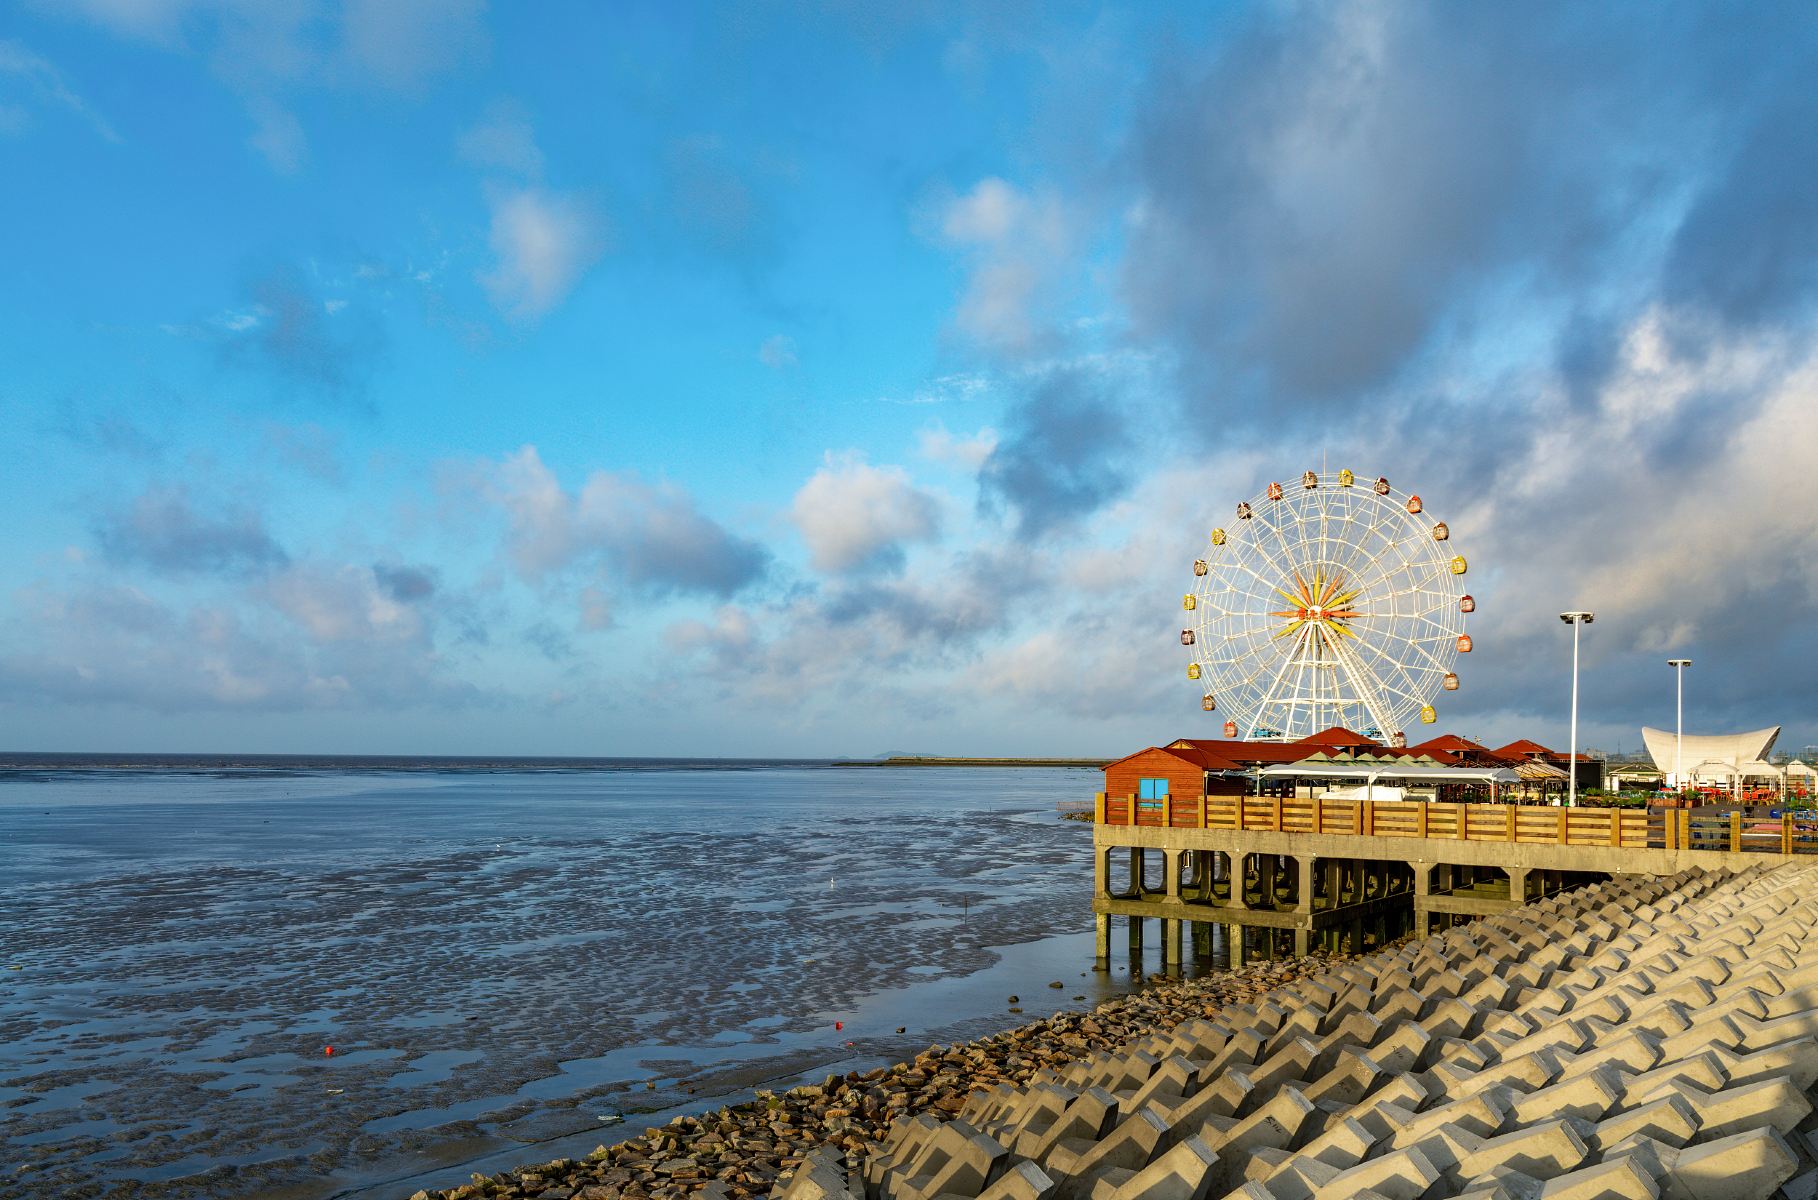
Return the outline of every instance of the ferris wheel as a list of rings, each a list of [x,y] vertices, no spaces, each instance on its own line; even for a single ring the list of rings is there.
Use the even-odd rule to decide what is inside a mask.
[[[1448,526],[1426,514],[1420,496],[1396,492],[1385,478],[1359,481],[1349,469],[1329,473],[1309,470],[1295,484],[1270,483],[1263,493],[1238,505],[1230,526],[1212,529],[1206,555],[1194,563],[1195,588],[1182,599],[1189,621],[1180,638],[1190,655],[1186,674],[1202,686],[1202,709],[1224,713],[1226,738],[1293,740],[1337,725],[1403,746],[1409,725],[1436,721],[1435,698],[1459,689],[1456,659],[1473,648],[1463,626],[1476,601],[1462,590],[1468,562],[1452,545]]]

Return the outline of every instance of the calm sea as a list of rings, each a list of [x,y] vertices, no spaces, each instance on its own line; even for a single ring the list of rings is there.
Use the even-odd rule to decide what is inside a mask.
[[[19,1172],[0,1182],[0,1193],[50,1197],[100,1185],[102,1196],[385,1196],[588,1149],[683,1112],[1002,1028],[1130,986],[1144,964],[1091,973],[1090,826],[1057,820],[1056,803],[1091,797],[1096,772],[1052,769],[888,769],[777,762],[412,760],[0,755],[0,1141]]]

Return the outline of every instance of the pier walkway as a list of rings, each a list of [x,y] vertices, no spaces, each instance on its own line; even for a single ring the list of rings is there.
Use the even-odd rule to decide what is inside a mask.
[[[1146,920],[1159,920],[1166,965],[1180,965],[1185,933],[1197,958],[1209,955],[1219,925],[1233,966],[1248,957],[1307,952],[1314,946],[1360,952],[1398,937],[1501,912],[1585,883],[1625,875],[1671,875],[1694,868],[1737,870],[1772,859],[1818,854],[1818,821],[1809,815],[1757,819],[1743,813],[1672,809],[1600,809],[1529,805],[1214,796],[1149,800],[1100,794],[1094,800],[1094,898],[1100,962],[1108,962],[1112,917],[1123,918],[1133,952],[1140,952]]]

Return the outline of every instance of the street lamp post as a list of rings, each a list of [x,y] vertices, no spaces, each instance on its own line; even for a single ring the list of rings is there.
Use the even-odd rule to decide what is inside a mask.
[[[1675,668],[1677,684],[1676,689],[1676,729],[1674,785],[1676,790],[1683,790],[1682,757],[1683,722],[1683,669],[1692,664],[1690,658],[1677,658],[1668,661],[1668,665]]]
[[[1559,614],[1560,619],[1573,627],[1573,661],[1571,703],[1569,773],[1567,807],[1575,807],[1577,766],[1576,746],[1578,699],[1579,626],[1591,623],[1594,619],[1594,614],[1588,611],[1572,611]]]

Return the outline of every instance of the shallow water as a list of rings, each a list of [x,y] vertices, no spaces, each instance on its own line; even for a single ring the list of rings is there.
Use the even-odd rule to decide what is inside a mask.
[[[757,770],[52,772],[0,776],[0,1140],[19,1172],[0,1179],[6,1195],[386,1196],[618,1140],[660,1114],[706,1107],[754,1087],[866,1066],[1101,998],[1141,974],[1141,964],[1091,974],[1090,826],[1056,820],[1055,803],[1091,795],[1096,773],[1053,769],[839,769],[792,767]],[[1009,995],[1021,994],[1026,1016],[1008,1013]]]

